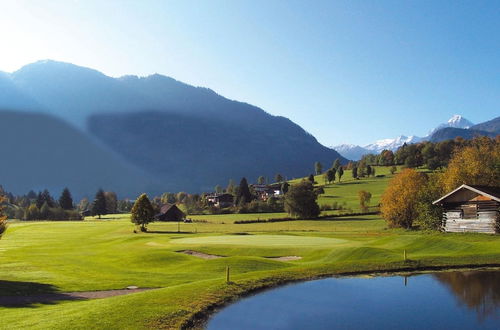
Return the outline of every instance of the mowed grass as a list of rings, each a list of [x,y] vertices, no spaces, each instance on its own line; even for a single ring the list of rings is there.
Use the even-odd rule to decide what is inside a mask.
[[[59,302],[22,307],[0,306],[1,319],[0,328],[11,329],[31,328],[40,329],[93,329],[180,328],[196,313],[213,304],[218,304],[239,296],[247,291],[288,281],[346,272],[390,270],[436,266],[485,264],[500,264],[500,240],[498,236],[475,234],[454,234],[432,233],[386,229],[384,221],[376,216],[363,216],[325,221],[293,221],[269,223],[237,224],[227,221],[181,224],[179,234],[175,223],[151,223],[149,233],[135,234],[127,216],[111,215],[102,220],[89,220],[81,222],[13,222],[0,242],[0,295],[28,295],[36,293],[84,291],[119,289],[132,285],[159,289],[129,295],[95,300]],[[177,252],[189,249],[226,257],[208,260]],[[301,260],[285,262],[267,259],[279,256],[301,256]],[[232,284],[225,283],[225,268],[230,267]],[[410,261],[402,261],[403,250],[407,251]]]

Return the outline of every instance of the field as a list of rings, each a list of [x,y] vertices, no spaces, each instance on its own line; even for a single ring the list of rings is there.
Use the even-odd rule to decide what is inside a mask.
[[[500,237],[477,234],[449,234],[387,229],[384,221],[375,215],[341,217],[321,220],[304,220],[262,223],[234,224],[238,220],[253,220],[286,217],[284,213],[264,214],[208,215],[190,216],[194,223],[152,223],[148,233],[135,234],[128,215],[107,215],[100,220],[90,217],[81,222],[12,222],[0,243],[0,329],[34,328],[39,329],[80,329],[103,328],[109,329],[174,328],[201,325],[189,323],[194,319],[199,319],[210,308],[236,299],[247,292],[291,281],[344,273],[407,270],[435,267],[486,265],[500,264]],[[377,168],[377,173],[386,176],[353,180],[349,171],[345,172],[343,182],[326,185],[319,202],[330,204],[334,201],[355,212],[359,211],[357,192],[365,189],[373,194],[371,205],[376,205],[391,176],[386,168]],[[129,286],[154,289],[148,291],[100,299],[64,301],[56,299],[14,307],[2,302],[2,296],[31,296],[39,294],[77,292],[123,289]],[[230,269],[230,283],[226,283],[226,266]],[[194,251],[199,255],[188,255],[181,251]],[[213,259],[204,259],[199,256],[213,256]],[[319,175],[315,181],[324,184]],[[408,259],[403,261],[404,250]],[[292,257],[280,260],[276,257]]]
[[[395,230],[387,230],[383,221],[374,216],[366,216],[330,221],[298,221],[245,224],[240,225],[216,221],[204,223],[180,224],[181,233],[177,233],[177,223],[155,223],[150,226],[150,233],[134,235],[132,225],[125,216],[110,216],[103,220],[87,220],[83,222],[17,222],[11,224],[7,233],[0,242],[0,295],[32,295],[36,293],[64,292],[121,289],[131,285],[158,289],[127,295],[94,300],[62,301],[18,307],[0,306],[2,317],[0,328],[12,329],[29,327],[41,329],[86,328],[141,328],[154,327],[177,328],[207,306],[221,303],[238,296],[246,291],[287,281],[337,273],[454,265],[491,264],[500,263],[500,239],[495,236],[467,234],[456,235]],[[208,260],[177,252],[183,250],[192,250],[225,257]],[[282,262],[268,257],[301,256],[301,260]],[[232,284],[225,283],[225,269],[230,266]],[[403,250],[407,250],[409,261],[403,262]]]

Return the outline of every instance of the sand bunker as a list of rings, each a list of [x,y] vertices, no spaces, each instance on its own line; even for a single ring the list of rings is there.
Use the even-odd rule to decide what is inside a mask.
[[[299,256],[283,256],[281,257],[268,257],[267,259],[279,261],[285,261],[283,262],[290,261],[299,260],[303,258]]]
[[[223,256],[208,254],[191,250],[181,250],[183,251],[178,251],[176,252],[183,253],[189,255],[190,255],[204,259],[212,259],[223,258]]]

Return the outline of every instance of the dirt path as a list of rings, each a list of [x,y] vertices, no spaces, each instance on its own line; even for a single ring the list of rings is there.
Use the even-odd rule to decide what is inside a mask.
[[[8,307],[23,306],[28,306],[40,303],[45,304],[65,300],[81,300],[105,298],[110,297],[135,293],[152,289],[149,288],[135,288],[133,289],[126,289],[112,290],[98,291],[80,292],[58,293],[53,293],[41,294],[26,296],[0,296],[0,306]]]

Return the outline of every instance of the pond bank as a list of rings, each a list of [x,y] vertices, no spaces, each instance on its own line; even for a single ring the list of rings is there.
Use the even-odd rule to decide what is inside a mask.
[[[185,329],[204,329],[210,317],[223,308],[241,299],[267,290],[294,283],[328,278],[331,277],[346,277],[367,275],[378,276],[406,276],[434,272],[458,271],[479,270],[493,270],[500,269],[500,263],[483,263],[479,264],[419,265],[386,265],[391,267],[384,267],[380,265],[371,269],[357,270],[349,271],[349,269],[325,272],[320,270],[313,272],[306,270],[302,274],[294,272],[280,274],[255,280],[243,280],[238,283],[231,282],[227,284],[226,289],[219,293],[214,300],[209,302],[198,311],[194,312],[185,322],[182,322],[180,328]]]

